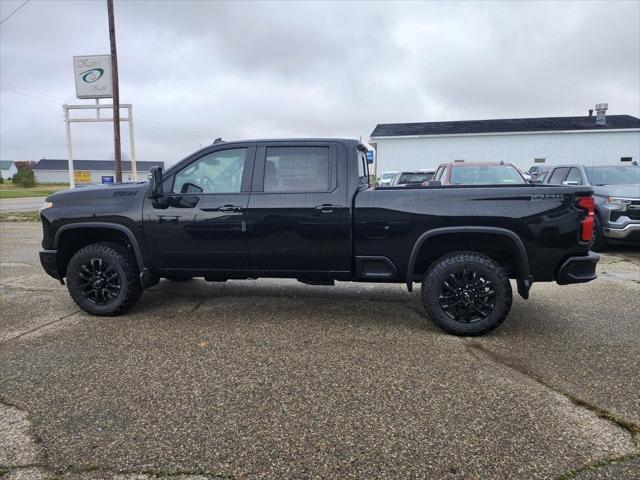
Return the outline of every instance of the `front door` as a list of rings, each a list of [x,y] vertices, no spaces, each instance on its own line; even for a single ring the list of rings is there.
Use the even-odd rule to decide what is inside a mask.
[[[350,208],[347,191],[347,153],[343,146],[327,142],[275,142],[271,144],[263,144],[258,148],[252,192],[249,202],[247,222],[251,262],[253,269],[284,275],[288,272],[347,272],[351,270],[352,255],[350,229]]]
[[[151,254],[153,267],[163,275],[180,274],[200,275],[222,271],[247,269],[249,265],[248,246],[246,236],[246,219],[255,148],[251,145],[242,146],[234,145],[232,149],[217,146],[196,155],[168,172],[164,179],[166,200],[160,203],[147,198],[143,210],[145,239],[148,250]]]

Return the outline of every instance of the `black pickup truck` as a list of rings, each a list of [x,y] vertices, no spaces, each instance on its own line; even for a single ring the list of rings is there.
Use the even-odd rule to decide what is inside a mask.
[[[386,282],[405,283],[411,292],[414,282],[422,282],[422,299],[428,316],[447,332],[462,335],[480,335],[498,326],[506,317],[513,301],[510,280],[514,278],[519,295],[527,299],[533,282],[579,283],[594,280],[598,256],[590,251],[593,221],[593,199],[591,187],[532,185],[441,186],[437,185],[397,188],[371,188],[364,146],[354,140],[326,139],[220,142],[200,150],[165,171],[153,169],[148,182],[76,188],[49,196],[41,212],[44,236],[40,258],[46,273],[67,284],[70,295],[81,308],[95,315],[115,315],[123,312],[141,297],[143,289],[155,285],[162,278],[177,281],[200,277],[210,281],[272,277],[293,278],[308,284],[330,285],[337,281]]]

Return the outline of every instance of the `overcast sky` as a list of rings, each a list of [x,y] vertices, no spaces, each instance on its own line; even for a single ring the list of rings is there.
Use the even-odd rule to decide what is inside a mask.
[[[116,1],[115,6],[121,100],[134,106],[137,160],[163,160],[169,165],[218,137],[226,139],[315,136],[368,137],[377,123],[523,117],[584,115],[596,102],[609,102],[609,114],[640,115],[640,1],[579,2],[431,2],[423,3],[371,2],[253,2],[165,1]],[[0,26],[0,158],[9,160],[67,157],[61,104],[89,102],[75,99],[72,56],[109,53],[106,1],[32,0]],[[73,124],[74,158],[109,159],[113,155],[111,124]],[[0,20],[10,14],[23,0],[0,0]],[[123,149],[129,151],[125,123]]]

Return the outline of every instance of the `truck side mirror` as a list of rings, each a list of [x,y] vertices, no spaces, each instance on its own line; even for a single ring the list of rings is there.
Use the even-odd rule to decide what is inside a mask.
[[[151,189],[150,194],[150,198],[159,198],[163,196],[163,186],[162,167],[152,167],[149,172],[149,178]]]

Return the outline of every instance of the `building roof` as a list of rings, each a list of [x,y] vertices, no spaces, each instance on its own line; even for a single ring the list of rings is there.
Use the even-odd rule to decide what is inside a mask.
[[[602,126],[594,124],[597,117],[593,116],[530,118],[482,120],[438,122],[378,124],[372,133],[370,137],[441,135],[464,134],[480,134],[503,133],[591,130],[603,131],[615,129],[640,129],[640,119],[629,115],[606,115],[606,125]]]
[[[115,161],[111,160],[73,160],[74,170],[105,171],[115,171]],[[33,166],[33,170],[68,170],[68,159],[47,159],[43,158]],[[137,170],[144,171],[156,166],[164,167],[164,162],[156,161],[136,161]],[[131,171],[131,161],[122,161],[122,171]]]
[[[9,160],[0,160],[0,169],[2,170],[6,170],[10,169],[14,162]]]

